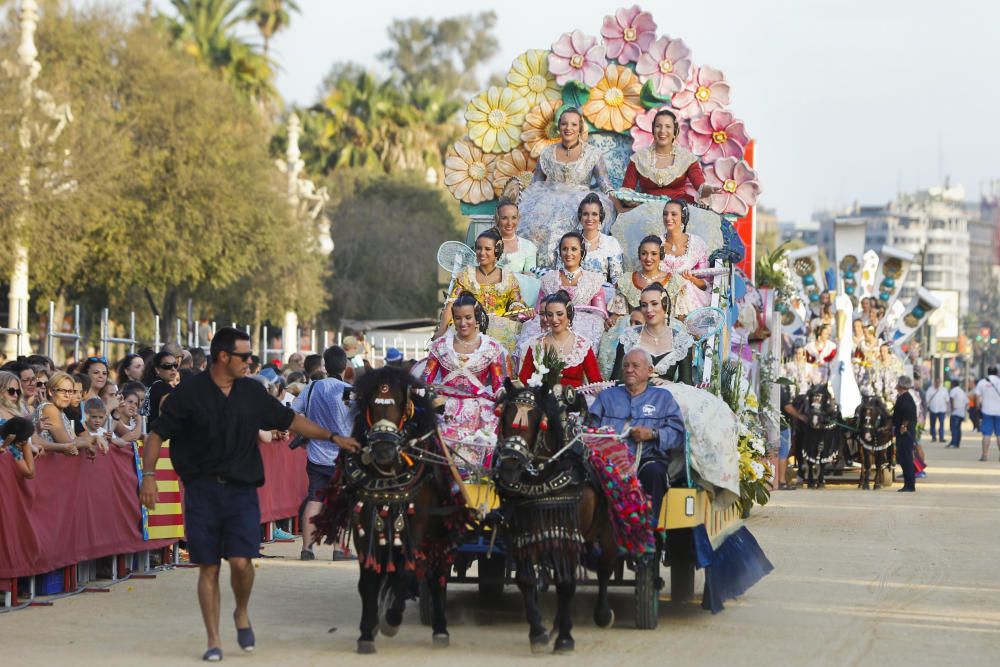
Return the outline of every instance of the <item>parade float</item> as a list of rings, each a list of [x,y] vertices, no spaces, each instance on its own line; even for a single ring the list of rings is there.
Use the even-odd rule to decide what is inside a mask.
[[[680,123],[676,144],[694,156],[704,172],[708,192],[691,192],[689,231],[706,240],[710,265],[698,273],[712,282],[710,304],[689,314],[683,323],[694,340],[694,385],[669,385],[680,403],[688,431],[684,483],[671,487],[661,508],[655,508],[659,530],[667,539],[669,558],[659,551],[653,572],[636,570],[635,588],[638,627],[656,627],[660,564],[671,567],[671,598],[677,602],[692,598],[696,566],[707,571],[703,606],[718,612],[724,599],[739,595],[771,568],[741,521],[753,504],[766,504],[773,474],[767,451],[776,447],[775,411],[758,352],[751,352],[750,335],[734,336],[741,328],[754,332],[767,307],[746,276],[753,273],[753,214],[761,186],[753,162],[753,142],[743,122],[729,109],[733,91],[723,72],[708,65],[697,65],[686,42],[659,31],[653,15],[633,5],[606,16],[601,26],[557,34],[548,48],[528,50],[513,60],[504,86],[492,86],[471,98],[465,111],[466,135],[451,146],[445,164],[445,184],[469,220],[466,245],[471,248],[480,233],[496,224],[494,217],[499,200],[524,203],[531,198],[536,166],[546,148],[560,141],[558,122],[563,111],[576,108],[585,121],[585,143],[602,154],[610,187],[605,191],[595,182],[583,190],[597,191],[603,202],[610,197],[656,210],[647,223],[622,230],[609,218],[604,229],[620,241],[626,260],[632,260],[642,236],[664,234],[660,214],[667,199],[621,187],[632,154],[653,144],[653,119],[659,109],[671,109]],[[511,576],[497,560],[496,536],[486,529],[458,555],[456,582],[475,582],[467,567],[478,559],[481,591],[493,595]],[[484,517],[496,508],[496,498],[487,475],[470,474],[466,484],[469,501]],[[451,246],[437,257],[442,268],[453,275],[476,264],[474,254]],[[517,275],[523,294],[536,292],[542,270]],[[718,433],[725,433],[726,443],[713,449],[705,443],[718,441]],[[721,421],[708,425],[702,414],[722,415]],[[576,221],[552,220],[551,225],[571,228]],[[538,265],[546,264],[540,248]]]

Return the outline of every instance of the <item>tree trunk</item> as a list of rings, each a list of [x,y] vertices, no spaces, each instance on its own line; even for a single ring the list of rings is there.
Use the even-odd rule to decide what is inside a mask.
[[[163,305],[161,310],[160,329],[160,335],[161,345],[169,341],[175,340],[176,332],[177,307],[178,293],[176,288],[168,288],[164,294]]]

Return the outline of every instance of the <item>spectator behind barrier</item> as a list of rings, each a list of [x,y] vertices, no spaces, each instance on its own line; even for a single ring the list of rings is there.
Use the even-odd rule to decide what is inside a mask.
[[[204,371],[207,367],[208,359],[204,349],[199,347],[195,347],[190,350],[190,352],[192,359],[192,368],[196,373]]]
[[[29,443],[34,430],[31,421],[23,417],[14,417],[5,421],[0,427],[0,453],[8,453],[14,462],[18,473],[23,479],[33,479],[35,474],[34,453]]]
[[[33,417],[35,427],[46,450],[59,452],[71,456],[76,456],[82,448],[92,455],[93,439],[85,435],[77,436],[72,421],[65,412],[72,402],[75,388],[72,376],[63,372],[56,372],[49,381],[48,390],[51,400],[38,406]]]
[[[0,371],[0,424],[12,418],[28,416],[28,411],[23,401],[23,393],[20,381],[16,374],[6,371]]]
[[[125,356],[116,366],[116,376],[119,384],[123,386],[126,382],[133,381],[140,381],[142,380],[145,363],[142,356],[136,353],[132,353]]]
[[[144,401],[146,391],[143,385],[137,382],[125,383],[121,390],[121,401],[119,409],[119,416],[115,423],[114,430],[115,436],[126,443],[131,443],[142,439],[142,423],[139,415],[139,411]]]
[[[97,356],[92,356],[85,359],[79,366],[77,370],[77,374],[89,376],[91,383],[89,391],[85,394],[85,398],[99,397],[103,388],[109,380],[109,366],[106,358]]]
[[[147,368],[144,382],[148,389],[141,414],[147,418],[147,423],[151,423],[158,416],[161,403],[174,389],[179,383],[180,377],[178,371],[177,357],[168,351],[162,350],[153,357],[152,363]]]
[[[20,382],[22,391],[22,399],[28,409],[33,410],[37,407],[38,403],[36,399],[37,389],[36,380],[34,370],[30,365],[22,361],[13,361],[6,364],[0,369],[14,373],[18,378]]]
[[[310,354],[304,358],[303,370],[308,378],[313,379],[315,374],[318,372],[323,373],[321,379],[326,378],[326,373],[323,367],[323,359],[321,355],[317,354]]]
[[[109,413],[105,403],[98,398],[88,398],[83,404],[85,433],[94,438],[94,442],[102,455],[108,452],[111,434],[106,427]]]

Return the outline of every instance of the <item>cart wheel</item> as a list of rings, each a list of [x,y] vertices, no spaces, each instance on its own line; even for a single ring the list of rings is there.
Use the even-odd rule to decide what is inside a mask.
[[[659,558],[650,558],[644,563],[636,565],[635,574],[635,624],[637,629],[654,629],[658,626],[659,596],[658,584],[659,572]]]
[[[506,575],[506,561],[503,557],[491,556],[481,556],[478,560],[478,590],[483,601],[492,601],[503,594]]]
[[[432,600],[429,588],[424,578],[420,578],[418,583],[419,599],[419,614],[421,624],[425,626],[431,626],[433,622],[433,615]]]
[[[672,603],[682,603],[689,602],[694,596],[695,567],[693,533],[691,529],[668,530],[668,551],[670,555],[670,594]]]

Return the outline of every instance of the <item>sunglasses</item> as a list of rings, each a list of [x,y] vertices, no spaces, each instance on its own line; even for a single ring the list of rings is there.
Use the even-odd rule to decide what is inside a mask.
[[[20,389],[12,387],[7,387],[6,391],[10,396],[19,397],[22,395],[22,391]]]
[[[240,358],[243,362],[247,362],[252,356],[252,352],[246,352],[240,353],[233,351],[226,351],[231,357],[235,357]]]
[[[108,362],[106,358],[97,356],[91,356],[86,359],[87,362],[98,362],[102,363],[106,366],[108,366]]]
[[[180,364],[176,363],[171,364],[167,363],[168,364],[161,364],[157,367],[163,370],[174,370],[178,368]]]

